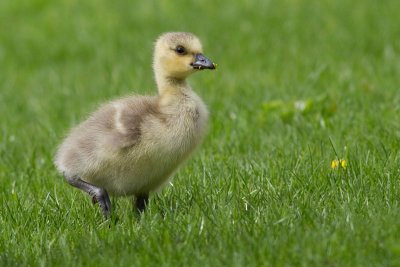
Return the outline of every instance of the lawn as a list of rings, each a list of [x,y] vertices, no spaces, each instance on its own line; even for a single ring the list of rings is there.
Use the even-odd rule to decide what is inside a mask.
[[[292,0],[276,1],[173,1],[22,0],[0,2],[0,266],[400,266],[400,30],[400,1],[353,0],[321,1]],[[55,150],[68,129],[83,119],[102,102],[132,93],[156,94],[152,71],[152,45],[159,34],[166,31],[191,31],[202,39],[205,54],[219,65],[219,70],[199,73],[190,78],[191,85],[207,104],[211,114],[209,132],[201,148],[176,174],[172,185],[151,196],[149,209],[141,217],[135,216],[129,199],[113,198],[113,219],[104,220],[99,208],[93,206],[90,197],[68,185],[56,171],[52,161]],[[332,168],[331,161],[345,159],[347,167]]]

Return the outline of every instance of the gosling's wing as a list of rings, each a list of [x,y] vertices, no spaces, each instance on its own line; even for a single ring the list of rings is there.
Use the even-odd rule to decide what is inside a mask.
[[[55,157],[55,164],[61,172],[66,172],[75,174],[90,171],[93,166],[97,166],[103,157],[107,158],[127,147],[133,147],[140,142],[142,134],[142,124],[147,121],[158,112],[156,97],[128,97],[128,98],[117,100],[103,105],[86,120],[72,130],[60,146]]]
[[[98,111],[92,118],[92,123],[99,124],[95,126],[100,130],[101,140],[107,146],[111,149],[116,150],[136,145],[141,140],[142,134],[142,124],[150,119],[159,113],[156,97],[147,97],[141,96],[139,97],[130,97],[111,102]]]

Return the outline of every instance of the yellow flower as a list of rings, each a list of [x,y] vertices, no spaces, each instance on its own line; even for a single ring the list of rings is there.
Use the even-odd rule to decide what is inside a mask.
[[[346,169],[347,167],[347,161],[343,159],[341,161],[340,159],[340,164],[343,169]]]
[[[333,169],[337,169],[339,165],[339,161],[336,159],[332,161],[331,164],[331,168]]]
[[[347,161],[344,159],[339,159],[341,160],[336,159],[331,162],[331,168],[336,170],[337,169],[340,167],[343,169],[346,169],[347,167]]]

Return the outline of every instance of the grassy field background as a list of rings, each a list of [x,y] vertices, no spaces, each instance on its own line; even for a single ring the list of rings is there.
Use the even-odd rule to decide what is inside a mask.
[[[400,21],[399,17],[400,1],[355,0],[323,1],[288,0],[278,1],[149,1],[5,0],[0,3],[0,265],[5,266],[350,266],[400,266],[400,153]],[[190,83],[208,105],[211,112],[210,131],[201,149],[176,175],[171,186],[152,197],[148,211],[140,218],[133,216],[130,199],[112,199],[115,214],[111,221],[104,221],[98,207],[93,207],[88,196],[67,185],[53,167],[52,158],[58,144],[69,129],[104,101],[132,93],[155,94],[155,88],[151,66],[153,41],[164,31],[191,31],[201,38],[206,55],[219,64],[219,71],[198,73],[191,78]],[[331,160],[346,159],[347,169],[331,169]]]

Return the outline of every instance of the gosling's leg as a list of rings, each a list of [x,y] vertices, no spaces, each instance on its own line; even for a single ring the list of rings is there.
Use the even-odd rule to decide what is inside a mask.
[[[147,193],[143,194],[141,194],[136,196],[135,203],[136,210],[140,213],[143,213],[148,205],[149,201],[149,194]]]
[[[77,176],[71,177],[64,175],[65,178],[69,184],[77,188],[82,190],[90,195],[93,199],[92,198],[93,203],[94,203],[98,202],[102,210],[104,216],[107,218],[110,216],[111,210],[111,204],[108,193],[105,189],[97,187],[82,180],[78,177]]]

